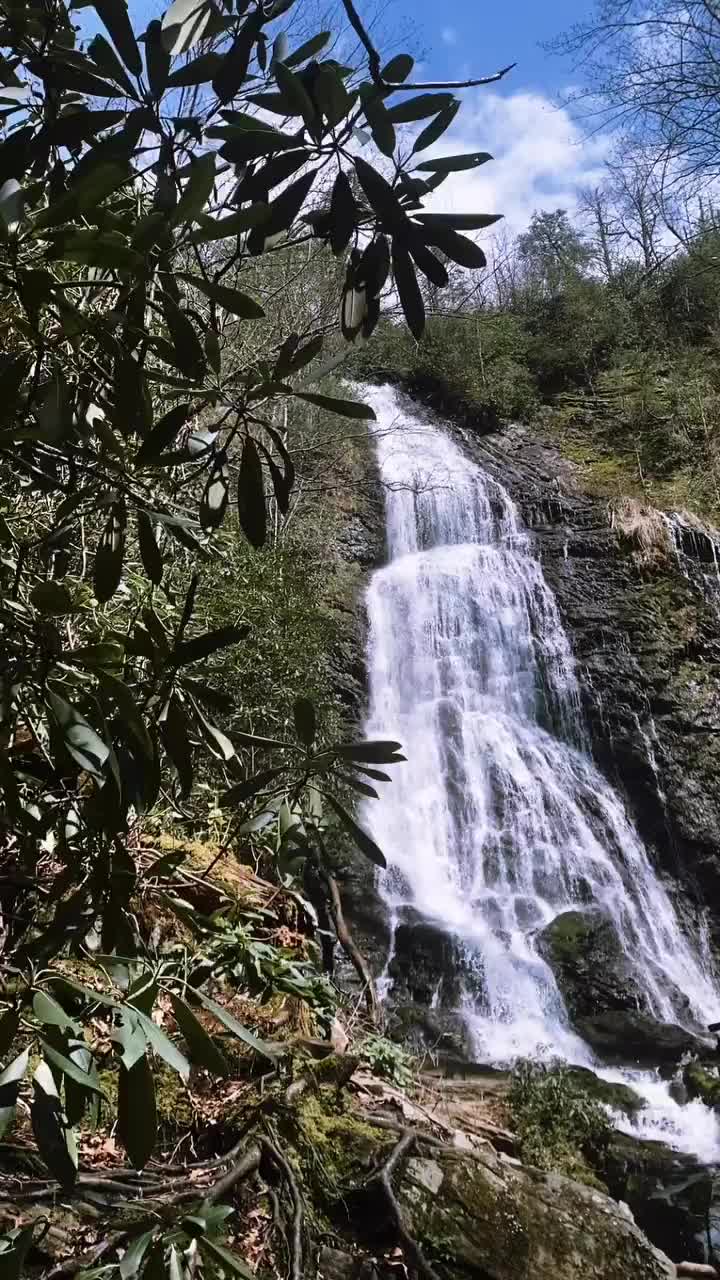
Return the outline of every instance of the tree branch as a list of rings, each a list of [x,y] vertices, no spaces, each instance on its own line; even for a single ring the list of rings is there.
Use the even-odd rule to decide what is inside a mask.
[[[362,21],[352,0],[343,0],[343,6],[351,26],[367,53],[369,71],[377,87],[390,92],[406,91],[453,90],[482,86],[498,82],[515,67],[516,63],[510,64],[493,75],[464,81],[452,82],[448,81],[428,82],[407,82],[399,84],[388,83],[382,79],[380,57]]]

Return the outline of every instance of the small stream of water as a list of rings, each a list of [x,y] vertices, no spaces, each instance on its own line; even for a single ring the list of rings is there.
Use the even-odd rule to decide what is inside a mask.
[[[571,1027],[553,973],[536,948],[536,933],[563,911],[596,905],[611,917],[650,1011],[661,1021],[704,1024],[720,1018],[720,999],[705,960],[681,928],[676,913],[617,794],[591,761],[570,645],[530,536],[506,490],[464,455],[448,433],[424,421],[390,387],[364,390],[377,415],[376,446],[385,491],[389,563],[374,574],[368,591],[370,708],[367,735],[402,741],[408,763],[393,769],[393,783],[365,810],[364,819],[389,861],[380,886],[392,918],[411,906],[456,939],[475,975],[461,1006],[478,1060],[504,1064],[521,1057],[560,1058],[599,1070],[592,1053]],[[607,1078],[624,1079],[644,1095],[648,1103],[637,1124],[645,1137],[659,1137],[706,1160],[720,1159],[718,1118],[699,1103],[678,1106],[661,1080],[649,1073],[601,1070]]]

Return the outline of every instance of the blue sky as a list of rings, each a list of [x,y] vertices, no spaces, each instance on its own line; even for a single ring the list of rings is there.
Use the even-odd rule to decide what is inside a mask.
[[[496,0],[484,4],[476,0],[395,0],[389,14],[412,23],[418,47],[427,55],[427,68],[434,76],[458,78],[464,70],[470,74],[483,75],[512,62],[519,63],[507,82],[506,93],[515,88],[539,90],[551,94],[562,85],[569,72],[568,66],[560,59],[547,54],[540,47],[540,43],[553,37],[590,13],[593,7],[591,0],[554,0],[540,5],[536,0]]]
[[[540,44],[569,29],[573,23],[593,14],[596,0],[490,0],[391,0],[376,33],[382,46],[381,27],[408,34],[409,51],[422,58],[418,79],[462,79],[488,74],[514,61],[518,65],[500,84],[463,92],[463,106],[452,129],[435,149],[438,153],[487,149],[496,159],[480,169],[456,175],[439,190],[434,203],[439,209],[503,213],[508,231],[514,235],[525,228],[535,210],[561,208],[573,211],[581,188],[599,184],[612,139],[602,134],[588,137],[583,127],[562,104],[563,95],[572,85],[577,72],[567,60],[544,52]],[[372,0],[366,0],[365,13],[371,9]]]

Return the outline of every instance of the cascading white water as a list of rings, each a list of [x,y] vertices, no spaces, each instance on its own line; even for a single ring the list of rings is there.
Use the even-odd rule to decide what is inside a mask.
[[[377,415],[376,445],[386,494],[389,564],[374,574],[368,592],[370,709],[368,735],[401,740],[409,763],[393,768],[393,782],[363,816],[390,863],[380,885],[393,918],[411,906],[456,939],[479,979],[470,985],[462,1010],[480,1058],[503,1063],[521,1056],[559,1057],[592,1066],[592,1054],[571,1028],[553,974],[534,945],[536,932],[563,911],[594,904],[611,916],[651,1011],[661,1020],[705,1023],[720,1016],[720,1006],[710,974],[681,930],[675,912],[617,795],[594,766],[586,746],[570,645],[531,541],[507,492],[462,453],[449,435],[412,415],[391,388],[364,389]],[[698,1146],[698,1111],[673,1104],[665,1085],[647,1076],[645,1128],[687,1147]],[[703,1155],[720,1153],[718,1124],[702,1109]]]

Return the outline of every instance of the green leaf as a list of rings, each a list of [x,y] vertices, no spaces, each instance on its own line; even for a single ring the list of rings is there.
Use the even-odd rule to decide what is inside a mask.
[[[87,1090],[96,1094],[107,1101],[107,1096],[97,1080],[69,1058],[60,1053],[46,1042],[42,1041],[42,1049],[45,1059],[57,1067],[63,1074]]]
[[[360,86],[360,93],[364,114],[372,133],[373,139],[378,149],[385,155],[389,157],[393,156],[396,144],[395,132],[392,119],[379,92],[373,85],[368,84]]]
[[[193,160],[191,172],[179,201],[172,214],[171,221],[176,226],[189,222],[195,221],[202,212],[212,192],[215,180],[215,152],[207,152]]]
[[[159,728],[164,748],[177,773],[182,797],[185,798],[189,793],[194,779],[193,752],[189,734],[189,720],[182,703],[177,694],[173,692],[162,710],[159,720]]]
[[[414,60],[409,54],[401,53],[394,56],[382,69],[380,74],[383,81],[398,84],[404,82],[412,72],[414,65]]]
[[[344,252],[358,223],[358,209],[349,179],[344,170],[339,170],[333,186],[330,209],[330,245],[333,253],[337,256]]]
[[[313,85],[313,93],[320,109],[331,127],[337,126],[349,113],[355,99],[355,95],[350,95],[337,69],[328,63],[322,63],[317,71]]]
[[[332,749],[335,753],[341,757],[355,761],[377,763],[392,763],[406,759],[401,754],[402,744],[389,740],[365,740],[357,742],[336,744]]]
[[[264,789],[285,771],[281,768],[274,768],[263,771],[228,790],[220,798],[220,806],[225,807],[235,807]]]
[[[132,693],[124,681],[103,671],[99,677],[101,687],[104,693],[112,699],[123,723],[140,749],[148,764],[152,767],[155,755],[153,743],[139,708],[136,703]]]
[[[419,341],[423,334],[425,326],[425,308],[413,265],[409,253],[397,236],[392,239],[392,259],[393,275],[404,315],[409,328],[416,340]]]
[[[166,413],[161,418],[145,438],[136,456],[136,464],[141,465],[158,457],[173,443],[181,427],[185,425],[191,413],[191,407],[187,402],[175,406]]]
[[[369,835],[358,825],[347,811],[334,796],[328,793],[324,793],[327,800],[360,851],[372,862],[380,868],[386,868],[387,864],[383,853]]]
[[[322,51],[331,38],[331,31],[322,31],[306,41],[284,59],[285,67],[291,67],[298,66]]]
[[[175,0],[162,18],[161,35],[163,47],[172,58],[186,52],[201,39],[212,15],[212,8],[208,0]]]
[[[63,1188],[71,1189],[76,1181],[78,1160],[74,1136],[65,1119],[52,1073],[46,1062],[40,1061],[33,1078],[33,1100],[30,1110],[33,1131],[40,1155],[53,1176],[58,1180]]]
[[[294,703],[293,710],[296,731],[299,739],[306,747],[311,747],[315,736],[317,726],[315,708],[311,700],[300,696]]]
[[[169,75],[170,57],[164,46],[161,22],[157,19],[153,19],[148,25],[145,35],[145,58],[147,70],[147,76],[152,96],[157,100],[161,97],[166,87]]]
[[[438,248],[448,257],[463,267],[471,269],[481,269],[487,265],[486,255],[478,244],[449,228],[433,224],[424,224],[423,229],[423,237],[426,242]]]
[[[236,95],[247,77],[250,59],[263,19],[262,12],[248,18],[225,55],[213,78],[212,87],[221,103],[230,102]]]
[[[193,60],[172,73],[167,80],[167,87],[180,87],[200,85],[211,81],[222,61],[223,55],[212,51],[206,53],[202,53]]]
[[[237,499],[239,524],[243,532],[253,547],[260,548],[264,545],[266,537],[267,517],[262,466],[255,441],[248,435],[244,440],[238,477]]]
[[[73,610],[72,600],[64,586],[56,581],[49,581],[37,583],[30,593],[30,600],[34,607],[41,613],[52,616],[67,614]]]
[[[30,1050],[26,1047],[0,1074],[0,1139],[4,1135],[14,1119],[16,1106],[20,1085],[28,1067]]]
[[[259,202],[250,207],[221,219],[217,219],[207,215],[202,215],[198,218],[199,228],[192,233],[192,240],[196,245],[236,236],[247,230],[262,224],[269,217],[269,209],[267,203]]]
[[[328,412],[353,419],[374,421],[376,416],[371,406],[359,402],[342,400],[315,393],[297,391],[293,391],[293,395]]]
[[[221,454],[215,461],[209,473],[208,479],[200,503],[199,514],[200,524],[204,530],[211,530],[219,527],[223,522],[229,499],[229,475],[225,455]]]
[[[11,1248],[0,1251],[0,1275],[3,1280],[26,1280],[27,1272],[25,1264],[33,1242],[36,1223],[32,1222],[24,1228],[11,1230],[7,1236],[2,1237],[3,1243],[9,1238],[12,1242]]]
[[[151,1018],[141,1011],[135,1011],[138,1022],[155,1052],[187,1082],[190,1072],[190,1065],[184,1055],[155,1023]]]
[[[246,1280],[256,1280],[256,1273],[249,1268],[241,1259],[227,1249],[205,1235],[198,1237],[198,1245],[201,1253],[211,1262],[219,1265],[224,1276],[229,1272],[239,1276]]]
[[[177,1024],[187,1044],[191,1060],[215,1074],[226,1078],[230,1073],[229,1065],[224,1055],[188,1005],[178,997],[172,996],[172,1004]]]
[[[187,1280],[186,1272],[176,1247],[173,1243],[169,1252],[168,1273],[167,1271],[168,1280]]]
[[[454,230],[478,230],[487,228],[501,219],[504,215],[445,213],[418,213],[413,215],[414,219],[425,227],[435,228],[433,227],[448,228]]]
[[[454,105],[459,105],[450,93],[425,93],[404,100],[388,109],[388,113],[394,123],[408,123],[417,121],[450,109]]]
[[[146,1253],[155,1236],[155,1227],[132,1239],[127,1246],[120,1261],[119,1268],[121,1280],[134,1280],[138,1275]]]
[[[124,501],[119,501],[113,504],[97,548],[93,568],[93,586],[96,597],[100,603],[107,603],[116,592],[121,579],[125,550],[125,533],[127,517]]]
[[[128,11],[124,0],[93,0],[93,5],[129,71],[137,77],[142,73],[142,64],[139,51],[128,15]]]
[[[70,1018],[60,1004],[52,997],[42,991],[38,991],[34,994],[32,1005],[34,1014],[42,1024],[58,1027],[63,1030],[67,1029],[78,1030],[77,1024]]]
[[[199,337],[187,312],[181,309],[165,291],[161,298],[161,304],[171,342],[174,349],[176,366],[192,381],[196,382],[202,379],[206,368],[204,350]]]
[[[248,295],[236,289],[225,286],[206,280],[201,277],[185,273],[178,273],[176,278],[181,279],[185,282],[228,311],[244,319],[255,319],[264,317],[265,312],[261,305]]]
[[[94,668],[119,667],[125,656],[125,648],[123,644],[112,641],[105,641],[94,644],[79,646],[64,653],[63,660],[78,665]]]
[[[162,554],[156,536],[153,522],[146,511],[138,510],[137,515],[138,547],[143,566],[148,577],[154,585],[159,585],[162,580],[164,567]]]
[[[138,1169],[143,1168],[153,1153],[157,1136],[157,1118],[154,1079],[147,1057],[143,1054],[129,1070],[121,1063],[119,1070],[117,1120],[118,1135],[134,1167]]]
[[[448,272],[440,260],[420,241],[414,239],[409,241],[409,246],[411,255],[416,264],[433,284],[439,287],[445,287],[448,282]]]
[[[386,179],[364,160],[357,155],[354,159],[356,172],[361,186],[375,213],[390,228],[405,227],[407,219],[396,194]]]
[[[97,777],[102,776],[102,769],[109,755],[109,748],[78,711],[48,685],[46,689],[47,704],[52,712],[62,733],[66,749],[81,769]]]
[[[300,76],[295,73],[286,66],[283,61],[277,61],[274,66],[275,79],[279,89],[288,102],[290,109],[287,114],[300,116],[311,131],[317,122],[315,109],[311,99]]]
[[[143,265],[142,255],[132,248],[120,234],[114,231],[100,232],[86,230],[65,232],[54,237],[47,252],[50,259],[75,262],[81,265],[105,269],[137,272]]]
[[[248,238],[248,247],[252,253],[262,253],[268,238],[277,236],[281,233],[288,232],[303,206],[311,188],[318,170],[312,169],[290,184],[270,203],[268,219],[258,227],[252,230]]]
[[[171,655],[171,661],[176,666],[184,666],[209,656],[219,650],[241,642],[246,638],[249,628],[245,625],[240,626],[227,626],[213,630],[202,635],[181,642],[176,645]]]
[[[275,1051],[267,1044],[256,1036],[240,1023],[222,1006],[201,991],[196,991],[195,994],[204,1007],[210,1012],[234,1035],[244,1043],[274,1063],[278,1059]]]
[[[126,95],[135,101],[139,100],[138,91],[129,79],[121,62],[112,46],[102,35],[98,33],[88,45],[88,50],[95,64],[103,75],[120,87],[122,94]],[[115,91],[112,96],[121,96]],[[65,72],[73,69],[65,67]],[[83,92],[78,84],[78,92]],[[109,4],[113,0],[106,0]]]
[[[460,171],[475,168],[493,159],[489,153],[479,152],[441,157],[421,162],[416,166],[416,170],[444,173]]]

